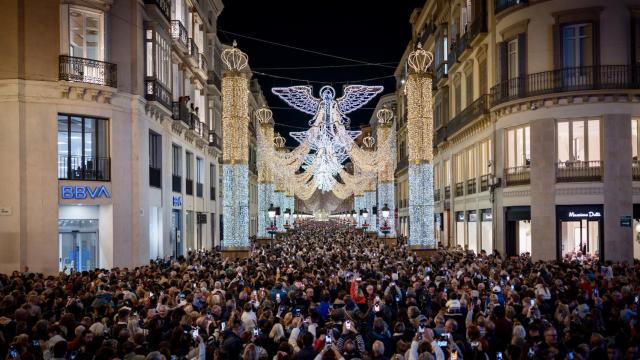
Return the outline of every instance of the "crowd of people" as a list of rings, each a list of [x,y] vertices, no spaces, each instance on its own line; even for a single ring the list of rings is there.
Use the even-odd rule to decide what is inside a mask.
[[[391,247],[351,227],[334,222],[306,221],[266,247],[253,249],[247,259],[228,259],[219,251],[192,252],[187,258],[157,260],[144,267],[63,273],[53,276],[24,272],[0,275],[0,356],[10,360],[109,359],[143,360],[208,359],[338,360],[367,359],[378,360],[483,359],[640,359],[638,308],[640,289],[640,265],[588,262],[533,262],[529,256],[502,258],[499,253],[477,255],[460,249],[441,250],[430,259],[419,258],[404,245]]]

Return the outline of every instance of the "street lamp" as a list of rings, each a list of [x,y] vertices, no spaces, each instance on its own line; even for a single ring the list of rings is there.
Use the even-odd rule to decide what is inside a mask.
[[[362,214],[364,221],[363,225],[362,225],[365,230],[369,226],[367,222],[367,219],[369,214],[367,209],[366,208],[362,210]]]
[[[390,231],[390,226],[388,225],[388,221],[390,210],[387,203],[385,203],[383,208],[381,209],[384,222],[380,229],[382,233],[386,236]]]
[[[284,216],[286,223],[285,221],[284,228],[288,230],[290,226],[288,222],[289,218],[291,214],[291,212],[289,208],[286,208],[284,212]]]
[[[273,205],[274,204],[270,204],[270,206],[267,211],[268,212],[268,216],[270,220],[270,225],[267,229],[268,231],[271,235],[271,239],[273,240],[273,236],[276,231],[277,230],[275,225],[276,209]]]
[[[357,214],[355,210],[355,209],[351,211],[352,219],[353,217],[352,222],[352,223],[355,227],[356,223],[356,220]]]

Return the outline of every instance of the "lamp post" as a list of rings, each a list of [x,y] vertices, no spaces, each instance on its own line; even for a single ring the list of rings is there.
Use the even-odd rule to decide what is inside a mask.
[[[388,219],[390,211],[390,210],[387,203],[385,203],[383,208],[381,209],[383,218],[384,220],[383,224],[380,229],[382,233],[386,236],[389,232],[390,231],[390,227],[388,225]]]
[[[271,236],[272,241],[273,240],[273,236],[276,231],[275,225],[276,209],[273,205],[274,204],[270,204],[270,206],[268,209],[268,216],[270,220],[270,225],[267,229]]]
[[[356,220],[357,214],[355,210],[355,209],[351,211],[351,213],[353,220],[352,218],[352,223],[354,226],[355,228],[356,224]]]
[[[365,230],[365,232],[369,225],[367,222],[367,219],[369,214],[367,208],[363,209],[362,214],[364,221],[363,225],[362,226]]]
[[[288,230],[290,226],[288,222],[289,218],[291,214],[291,210],[288,208],[286,208],[284,212],[285,224],[283,225],[286,230]]]

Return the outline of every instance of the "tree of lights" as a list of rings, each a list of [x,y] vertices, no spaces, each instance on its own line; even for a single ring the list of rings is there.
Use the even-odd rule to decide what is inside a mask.
[[[410,226],[408,244],[411,248],[418,250],[436,249],[436,244],[434,236],[434,225],[433,170],[432,163],[433,155],[432,148],[433,128],[432,89],[432,76],[426,72],[433,60],[433,54],[425,50],[418,44],[417,49],[410,53],[408,57],[408,63],[410,70],[406,84],[407,108],[408,155],[409,159],[408,179],[409,185],[409,210]]]
[[[223,219],[224,217],[222,248],[227,251],[242,253],[247,252],[249,248],[248,178],[248,126],[249,120],[248,101],[249,89],[248,91],[249,74],[244,70],[248,64],[248,56],[239,50],[234,41],[234,46],[222,51],[222,60],[227,68],[222,75],[222,100],[223,106],[222,123],[224,135],[223,142]]]

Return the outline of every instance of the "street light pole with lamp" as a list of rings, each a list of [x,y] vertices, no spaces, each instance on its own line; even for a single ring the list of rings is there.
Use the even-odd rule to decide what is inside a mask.
[[[288,222],[290,217],[291,211],[289,208],[286,208],[284,212],[285,224],[283,225],[286,230],[289,230],[290,226],[289,222]]]
[[[274,234],[276,233],[277,229],[275,223],[276,212],[276,208],[271,203],[268,209],[268,216],[270,220],[270,226],[266,228],[268,232],[271,236],[271,240],[273,240]]]
[[[362,211],[362,215],[364,222],[362,226],[366,232],[367,227],[368,229],[369,224],[367,223],[367,219],[369,214],[367,209],[363,209]]]
[[[382,215],[384,221],[381,227],[380,226],[380,231],[384,234],[385,238],[390,231],[390,227],[388,224],[388,219],[390,214],[390,210],[387,203],[385,203],[383,208],[381,209]]]

